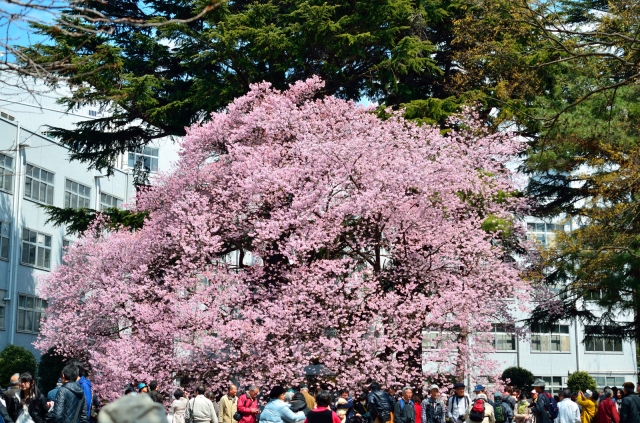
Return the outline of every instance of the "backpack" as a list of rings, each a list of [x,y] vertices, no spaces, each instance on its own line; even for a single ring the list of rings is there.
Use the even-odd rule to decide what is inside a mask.
[[[527,409],[529,405],[527,402],[521,402],[523,403],[518,403],[517,409],[517,413],[522,415],[526,414]]]
[[[503,423],[505,422],[505,418],[504,407],[503,403],[498,403],[496,402],[494,409],[495,415],[495,419],[496,423]]]
[[[483,421],[485,417],[485,400],[481,399],[476,399],[473,406],[470,411],[469,416],[469,420],[476,422],[480,422],[479,423]]]
[[[559,408],[558,410],[558,405],[556,401],[552,395],[546,392],[545,393],[549,401],[549,404],[547,410],[548,415],[551,420],[555,420],[558,416]]]

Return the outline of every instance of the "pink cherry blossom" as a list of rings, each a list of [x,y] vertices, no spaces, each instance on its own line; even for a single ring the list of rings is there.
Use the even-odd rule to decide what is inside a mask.
[[[500,194],[514,190],[515,178],[504,164],[518,152],[521,143],[509,133],[488,134],[472,110],[453,120],[448,131],[407,122],[397,113],[382,121],[369,109],[332,97],[314,99],[323,82],[314,77],[281,93],[263,82],[206,122],[188,128],[174,172],[162,175],[155,186],[139,194],[134,209],[149,211],[149,218],[142,230],[107,231],[100,221],[68,250],[63,264],[41,281],[40,292],[50,302],[37,346],[43,351],[53,347],[65,355],[83,357],[92,367],[94,386],[106,399],[120,396],[123,382],[158,380],[167,391],[176,379],[191,385],[202,382],[218,390],[230,381],[291,385],[303,382],[307,365],[320,363],[326,371],[318,378],[332,386],[359,389],[374,379],[385,386],[449,380],[449,376],[495,376],[499,364],[490,358],[492,347],[491,323],[513,323],[516,304],[526,304],[528,284],[521,279],[517,261],[510,260],[498,233],[488,233],[480,227],[488,215],[515,221],[525,211],[525,201]],[[439,348],[422,350],[424,329],[442,332],[431,342]],[[241,250],[241,263],[228,257]],[[516,224],[515,237],[523,237],[522,228]]]

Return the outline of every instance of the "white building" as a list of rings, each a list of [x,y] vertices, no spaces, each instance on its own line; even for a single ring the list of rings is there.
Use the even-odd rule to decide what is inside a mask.
[[[117,162],[112,177],[88,168],[86,164],[69,160],[69,150],[47,136],[47,124],[72,129],[75,122],[100,117],[99,110],[86,108],[67,113],[57,101],[61,93],[31,93],[8,86],[0,86],[0,350],[10,343],[25,347],[40,355],[32,346],[39,331],[39,321],[47,305],[45,300],[37,296],[37,278],[55,268],[62,260],[63,248],[74,241],[74,236],[66,233],[64,228],[46,224],[47,214],[39,205],[52,205],[58,207],[86,207],[98,210],[108,207],[119,206],[129,201],[135,193],[131,171],[136,160],[142,160],[153,172],[163,169],[168,170],[172,161],[176,158],[176,148],[170,140],[163,140],[138,152],[123,155]]]

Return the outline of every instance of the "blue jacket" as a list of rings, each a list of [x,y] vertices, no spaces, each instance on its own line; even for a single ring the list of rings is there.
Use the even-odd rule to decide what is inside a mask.
[[[59,389],[59,387],[57,387],[48,392],[47,396],[47,400],[50,401],[55,401],[56,396]]]
[[[90,381],[83,376],[76,382],[82,387],[85,397],[87,404],[87,410],[89,417],[90,415],[93,396],[92,395],[92,385]]]
[[[346,423],[350,423],[351,419],[355,416],[354,407],[354,402],[353,398],[348,398],[346,403],[344,404],[338,404],[337,402],[333,405],[335,406],[334,411],[336,411],[339,409],[347,409],[346,419],[345,421]]]
[[[288,404],[279,399],[272,399],[265,407],[260,414],[260,423],[294,423],[298,421],[303,421],[306,417],[302,411],[295,413],[291,410]]]

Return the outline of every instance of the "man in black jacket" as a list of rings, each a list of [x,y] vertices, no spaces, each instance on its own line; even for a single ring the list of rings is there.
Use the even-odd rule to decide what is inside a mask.
[[[55,399],[54,406],[49,415],[48,423],[88,423],[88,414],[87,405],[83,389],[76,381],[78,378],[78,368],[73,365],[67,365],[62,371],[61,379],[63,383],[58,392]]]
[[[375,423],[386,423],[390,421],[391,417],[391,412],[393,412],[395,402],[388,393],[382,391],[380,385],[374,382],[370,386],[371,391],[368,396],[368,408],[371,420]]]
[[[640,397],[634,392],[635,386],[633,382],[625,382],[623,385],[624,395],[620,409],[620,423],[640,423]]]

